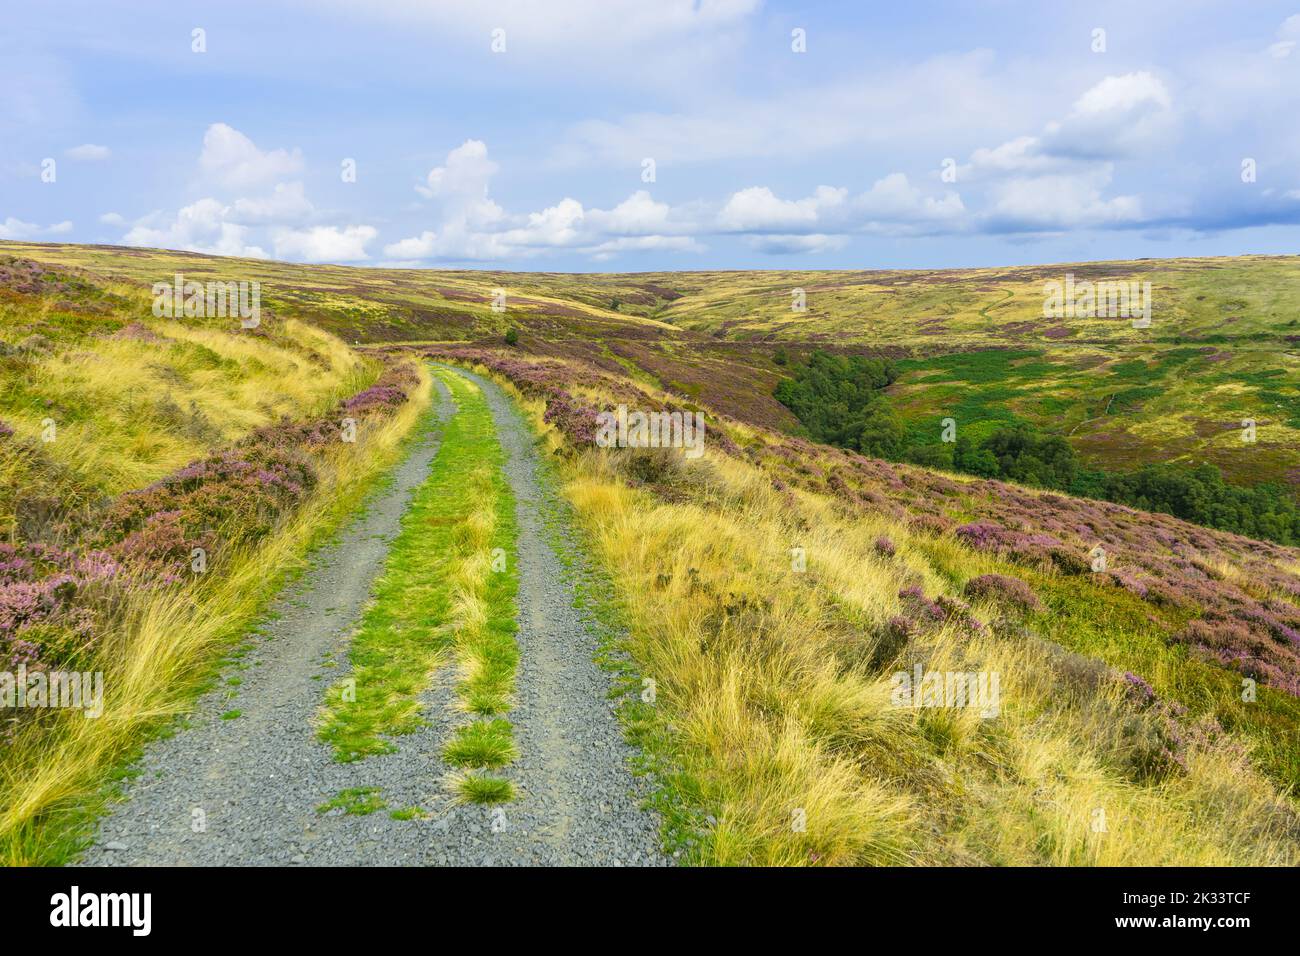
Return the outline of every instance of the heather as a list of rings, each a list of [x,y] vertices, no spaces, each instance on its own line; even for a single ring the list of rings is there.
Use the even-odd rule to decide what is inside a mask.
[[[1006,603],[1023,610],[1041,610],[1042,605],[1028,584],[1017,578],[1001,574],[992,573],[978,576],[967,582],[964,589],[964,594],[974,600],[988,600],[997,603]]]
[[[919,531],[951,537],[972,549],[1016,564],[1084,578],[1096,589],[1119,588],[1136,596],[1170,621],[1169,643],[1185,646],[1195,657],[1294,695],[1300,694],[1300,646],[1291,636],[1300,624],[1300,580],[1294,570],[1300,554],[1291,548],[1204,528],[1162,514],[1145,512],[1123,505],[1042,492],[994,480],[970,480],[885,461],[746,426],[711,414],[709,440],[725,453],[759,464],[776,483],[827,493],[860,513],[888,515]],[[578,447],[591,443],[596,413],[617,403],[649,409],[683,407],[625,379],[579,363],[502,356],[485,349],[443,347],[431,354],[477,363],[512,381],[525,395],[546,401],[544,417]],[[1106,554],[1105,570],[1094,572],[1092,567],[1098,547]],[[1188,619],[1201,618],[1201,627],[1188,633],[1182,627]]]
[[[465,347],[500,345],[507,327],[518,335],[515,354],[582,362],[765,428],[791,429],[799,422],[772,392],[816,351],[892,362],[898,377],[886,393],[906,432],[935,445],[925,453],[945,453],[937,435],[946,416],[977,446],[994,430],[1022,422],[1066,439],[1087,468],[1123,475],[1170,460],[1189,467],[1208,461],[1231,486],[1250,487],[1262,481],[1293,487],[1300,473],[1300,383],[1288,356],[1296,336],[1300,259],[1278,256],[1124,261],[968,269],[597,273],[499,273],[477,270],[380,270],[238,261],[155,250],[128,254],[109,248],[6,243],[4,248],[49,275],[66,277],[87,269],[147,287],[160,273],[261,280],[266,307],[296,316],[353,344],[439,343]],[[1125,319],[1043,317],[1043,286],[1068,272],[1083,280],[1151,281],[1157,295],[1152,327],[1138,334]],[[1247,448],[1239,438],[1244,418],[1258,422],[1258,441]],[[497,287],[509,292],[505,319],[490,307]],[[806,311],[791,311],[791,290],[804,291]]]
[[[58,709],[7,710],[1,723],[0,850],[10,862],[62,860],[76,842],[86,808],[103,798],[110,774],[167,717],[186,707],[213,661],[234,643],[305,545],[342,512],[390,457],[428,391],[428,379],[409,364],[376,362],[285,313],[265,312],[260,329],[244,329],[228,320],[156,320],[149,313],[148,286],[22,259],[0,258],[0,671],[104,671],[105,713],[100,720]],[[355,442],[344,441],[344,419],[355,420]]]
[[[591,553],[607,577],[591,598],[618,630],[624,682],[636,692],[654,680],[654,704],[637,695],[623,707],[627,727],[646,754],[673,847],[686,862],[727,865],[959,864],[1100,865],[1295,862],[1300,819],[1279,782],[1296,747],[1264,752],[1264,743],[1300,712],[1293,698],[1261,685],[1259,704],[1245,704],[1222,665],[1184,659],[1172,635],[1189,613],[1146,601],[1090,571],[1090,542],[1074,565],[1075,540],[1063,530],[1004,524],[1006,514],[982,499],[992,490],[1023,494],[1026,517],[1077,519],[1066,499],[998,483],[969,482],[881,462],[754,428],[709,412],[708,452],[698,461],[593,445],[585,427],[597,411],[622,401],[645,408],[673,405],[675,397],[588,365],[443,346],[435,352],[491,371],[513,385],[540,433]],[[893,704],[897,674],[998,673],[1002,697],[994,715],[972,708],[901,707]],[[1096,637],[1087,654],[1069,649],[1063,629]],[[1167,518],[1175,534],[1233,539]],[[1109,826],[1099,835],[1089,824],[1103,807]],[[803,810],[804,831],[790,827],[792,808]],[[776,453],[800,441],[798,456]],[[910,519],[924,505],[929,524]]]
[[[196,461],[142,490],[124,493],[80,522],[59,525],[59,536],[79,541],[79,547],[68,550],[39,541],[0,545],[0,665],[25,665],[29,669],[74,669],[92,657],[97,644],[122,623],[119,610],[133,593],[163,588],[186,587],[198,592],[206,574],[220,571],[222,562],[235,552],[252,548],[282,525],[316,489],[320,479],[320,456],[342,440],[342,421],[348,414],[359,416],[361,426],[387,418],[406,403],[418,379],[410,365],[400,364],[386,367],[376,384],[340,402],[330,416],[303,421],[288,420],[258,429],[235,444]]]
[[[107,502],[99,517],[79,527],[83,536],[74,549],[27,542],[3,551],[4,651],[33,669],[76,666],[105,673],[105,713],[97,721],[63,710],[27,711],[4,728],[10,744],[0,765],[0,790],[7,798],[0,816],[0,851],[9,862],[62,862],[74,854],[88,836],[96,808],[111,795],[113,775],[136,756],[142,742],[190,707],[224,654],[235,650],[271,598],[301,566],[308,552],[364,502],[368,490],[395,461],[428,407],[431,385],[425,371],[401,362],[384,364],[364,387],[316,414],[264,426],[145,487]],[[355,428],[344,441],[343,418],[353,418]]]
[[[352,394],[374,383],[371,368],[340,342],[289,317],[268,316],[260,328],[249,330],[224,319],[156,320],[151,315],[147,289],[73,271],[56,272],[25,260],[10,260],[0,272],[0,472],[0,533],[26,540],[67,537],[63,528],[96,513],[106,499],[152,484],[219,447],[227,446],[285,417],[315,416],[330,410],[339,394]]]
[[[134,734],[186,706],[204,666],[232,645],[308,536],[392,456],[367,445],[416,414],[402,386],[319,329],[371,345],[370,357],[426,356],[476,366],[508,383],[535,426],[591,564],[592,608],[609,619],[628,732],[641,746],[673,849],[687,862],[731,864],[1293,864],[1298,862],[1300,551],[1281,544],[1284,510],[1248,482],[1297,468],[1294,389],[1267,334],[1279,306],[1245,291],[1241,329],[1224,328],[1214,278],[1237,274],[1262,284],[1294,271],[1291,259],[1089,265],[1077,274],[1160,273],[1177,306],[1142,340],[1103,322],[1025,324],[1047,270],[587,276],[304,267],[155,252],[21,247],[49,264],[0,297],[22,326],[1,332],[0,466],[30,492],[3,516],[15,542],[58,542],[59,555],[14,548],[9,621],[25,630],[9,654],[72,660],[98,653],[122,667],[109,685],[110,713]],[[258,334],[151,321],[133,307],[133,287],[173,268],[261,279],[276,321]],[[76,798],[62,778],[88,779],[121,759],[131,740],[84,747],[76,736],[1,769],[15,808],[0,815],[9,858],[36,859],[16,832]],[[693,461],[665,449],[597,449],[596,415],[621,403],[643,411],[702,411],[708,426],[704,457]],[[895,705],[893,682],[921,671],[1001,675],[998,713]],[[1081,477],[1125,476],[1124,503],[1079,495]],[[77,284],[84,263],[123,276],[94,301]],[[813,364],[820,376],[780,404],[773,392]],[[818,442],[796,433],[795,404],[817,417]],[[1259,445],[1244,449],[1238,427],[1243,416],[1259,419]],[[787,285],[806,290],[811,311],[792,317]],[[37,428],[53,407],[60,441],[46,447]],[[341,418],[361,420],[357,446],[341,441]],[[938,442],[939,422],[956,417],[959,442]],[[491,309],[493,288],[508,289],[508,316]],[[1146,466],[1168,458],[1182,463],[1158,475]],[[1211,460],[1222,478],[1186,469]],[[793,810],[805,811],[806,831],[791,828]],[[102,577],[77,563],[94,555]],[[454,748],[483,755],[482,740]],[[1091,827],[1100,807],[1110,828]]]

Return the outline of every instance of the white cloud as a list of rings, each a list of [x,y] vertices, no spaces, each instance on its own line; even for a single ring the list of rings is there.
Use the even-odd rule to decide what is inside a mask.
[[[750,234],[750,244],[762,250],[786,253],[796,251],[821,251],[843,245],[844,233],[861,232],[889,235],[908,235],[954,227],[967,212],[959,194],[951,190],[934,197],[913,186],[904,173],[892,173],[876,181],[869,190],[850,198],[849,189],[820,185],[809,198],[794,200],[779,199],[768,187],[750,187],[731,195],[718,215],[717,224],[722,231]]]
[[[513,257],[529,257],[551,250],[573,250],[602,259],[623,251],[649,250],[699,251],[699,244],[684,234],[694,230],[691,222],[679,219],[669,205],[655,201],[646,190],[637,191],[611,209],[588,208],[570,196],[545,209],[521,215],[508,215],[489,195],[490,181],[499,169],[481,140],[469,140],[449,152],[444,165],[433,168],[417,191],[437,204],[440,220],[436,227],[385,245],[384,256],[401,261],[438,259],[491,261]]]
[[[959,167],[959,181],[978,180],[1008,175],[1057,173],[1087,169],[1088,165],[1128,157],[1170,144],[1176,123],[1171,96],[1163,82],[1147,71],[1106,77],[1079,96],[1064,119],[1049,121],[1041,135],[1019,135],[994,148],[981,147],[973,151],[968,164]]]
[[[233,217],[242,223],[281,223],[298,221],[310,215],[314,210],[313,204],[308,200],[301,182],[277,183],[271,193],[260,197],[241,197],[233,203]]]
[[[952,189],[934,196],[913,185],[902,172],[879,178],[868,191],[852,197],[848,188],[822,185],[805,198],[783,199],[767,186],[753,186],[734,192],[720,204],[703,200],[676,206],[654,199],[648,190],[637,190],[610,209],[587,207],[571,196],[541,210],[521,215],[508,214],[489,198],[490,181],[498,170],[482,141],[470,140],[450,152],[445,164],[432,170],[420,192],[436,201],[442,214],[436,226],[384,246],[384,257],[393,261],[484,260],[530,257],[556,250],[574,251],[601,259],[625,252],[652,251],[701,252],[703,236],[722,234],[740,235],[754,248],[767,252],[817,252],[842,247],[854,231],[893,235],[913,235],[960,228],[967,213],[960,196]]]
[[[300,180],[275,181],[279,176],[301,172],[303,162],[299,150],[262,151],[244,133],[218,122],[207,129],[198,165],[203,182],[217,186],[218,195],[242,194],[227,198],[209,195],[183,206],[171,218],[159,211],[137,219],[121,240],[126,244],[180,249],[218,255],[267,258],[266,246],[269,242],[278,258],[314,262],[344,262],[368,260],[366,245],[377,238],[378,230],[366,224],[333,225],[319,222],[320,216]],[[123,225],[127,222],[119,213],[106,213],[100,220],[108,225]]]
[[[905,174],[893,173],[875,182],[870,190],[854,200],[854,212],[872,224],[892,223],[917,225],[954,220],[962,216],[966,211],[959,194],[953,191],[947,191],[940,197],[925,195],[919,188],[912,186]]]
[[[985,171],[999,173],[1029,171],[1033,172],[1045,170],[1057,164],[1055,158],[1045,155],[1040,148],[1041,142],[1037,136],[1022,135],[993,148],[981,147],[972,153],[969,165],[960,168],[961,178],[966,179],[971,173],[979,174]]]
[[[1116,162],[1167,149],[1176,138],[1178,122],[1172,97],[1164,82],[1148,71],[1106,76],[1076,98],[1069,112],[1061,119],[1047,123],[1041,135],[1021,135],[992,148],[978,148],[958,171],[958,182],[986,183],[984,207],[974,220],[981,228],[994,232],[1043,232],[1102,227],[1125,227],[1140,222],[1148,213],[1135,195],[1105,196],[1112,181]]]
[[[444,165],[430,169],[425,185],[415,187],[420,194],[437,202],[442,214],[442,223],[437,231],[425,231],[420,236],[390,244],[386,249],[387,256],[402,258],[432,258],[438,256],[471,259],[495,259],[503,256],[505,250],[491,234],[505,219],[504,211],[488,196],[489,182],[499,167],[489,158],[486,144],[479,140],[469,140],[449,152]],[[410,251],[394,252],[395,247]]]
[[[1074,113],[1078,115],[1091,115],[1130,111],[1136,108],[1151,104],[1161,109],[1169,109],[1172,103],[1165,85],[1149,72],[1143,71],[1117,76],[1108,76],[1080,96],[1074,105]]]
[[[1043,149],[1049,154],[1067,157],[1110,159],[1137,155],[1169,144],[1176,125],[1172,99],[1164,83],[1149,72],[1140,72],[1106,77],[1078,98],[1068,116],[1058,123],[1049,124],[1043,138]]]
[[[104,161],[111,157],[111,150],[105,146],[87,143],[68,149],[65,154],[70,159],[89,162]]]
[[[553,247],[573,246],[579,242],[583,234],[582,230],[585,213],[581,203],[571,198],[565,198],[560,203],[539,212],[528,214],[526,223],[523,227],[507,230],[501,234],[502,241],[511,246],[530,247],[534,246]]]
[[[46,226],[26,222],[13,217],[7,217],[0,225],[0,239],[19,240],[38,238],[45,235],[59,235],[71,232],[74,224],[70,221],[64,221]]]
[[[789,83],[773,94],[743,96],[719,91],[697,92],[686,107],[676,111],[644,111],[613,119],[585,120],[572,125],[551,155],[560,166],[619,164],[634,169],[644,157],[653,157],[660,166],[767,158],[804,159],[815,154],[846,148],[874,146],[894,150],[903,142],[917,149],[951,149],[951,143],[1016,132],[1019,117],[1037,115],[1063,78],[1024,82],[1025,66],[1015,66],[996,72],[997,57],[985,49],[966,54],[938,56],[914,64],[881,67],[850,77],[817,84]]]
[[[1300,40],[1300,14],[1290,16],[1284,21],[1278,31],[1279,40],[1268,47],[1266,52],[1275,59],[1284,59],[1289,57]]]
[[[265,186],[283,177],[298,174],[304,165],[299,149],[262,151],[247,136],[224,123],[213,123],[205,133],[198,167],[205,178],[221,186],[236,190]]]
[[[582,250],[597,260],[605,260],[619,253],[628,252],[662,251],[699,253],[705,251],[705,247],[693,238],[688,236],[647,235],[649,236],[626,236],[608,240]]]
[[[610,210],[592,209],[587,212],[586,219],[593,229],[603,233],[630,236],[651,236],[655,234],[670,234],[690,228],[690,224],[676,221],[672,208],[666,203],[655,201],[647,190],[639,190]]]
[[[300,230],[276,230],[273,238],[276,258],[308,262],[348,262],[369,259],[365,246],[377,237],[377,229],[367,225],[357,225],[344,227],[318,226]]]
[[[229,206],[211,197],[201,199],[180,209],[172,220],[155,225],[162,217],[158,214],[142,217],[123,238],[123,243],[129,245],[177,249],[210,254],[254,258],[267,258],[265,251],[259,246],[248,243],[248,227],[228,220],[233,210]]]
[[[815,226],[819,220],[830,211],[843,205],[848,191],[820,185],[809,198],[794,201],[779,199],[768,187],[752,187],[741,190],[732,195],[723,207],[718,218],[719,226],[725,230],[742,232],[751,231],[787,230]]]
[[[981,217],[991,231],[1053,231],[1069,229],[1132,224],[1142,220],[1143,212],[1139,198],[1132,196],[1103,197],[1103,190],[1111,181],[1109,166],[1088,173],[1049,175],[1013,179],[994,185],[990,206]]]
[[[102,214],[99,218],[99,222],[106,225],[115,226],[121,226],[126,225],[127,221],[125,217],[118,213],[110,212]]]
[[[417,191],[427,198],[463,202],[475,202],[486,198],[490,181],[498,168],[497,164],[488,158],[486,144],[480,140],[469,140],[449,152],[444,166],[432,168],[426,176],[426,186],[417,186]]]

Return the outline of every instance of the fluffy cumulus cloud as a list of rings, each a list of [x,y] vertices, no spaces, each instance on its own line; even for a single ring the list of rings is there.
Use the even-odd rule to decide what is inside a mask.
[[[267,254],[261,247],[250,243],[248,227],[232,221],[232,207],[208,196],[179,209],[174,216],[169,218],[158,212],[140,218],[122,238],[124,244],[129,245],[186,250],[217,255],[258,258],[266,258]]]
[[[311,262],[347,262],[368,259],[366,245],[378,235],[374,227],[363,225],[345,227],[319,226],[298,230],[279,230],[273,234],[276,258]]]
[[[87,103],[66,53],[25,49],[28,38],[59,35],[57,30],[11,29],[0,40],[14,83],[0,84],[0,177],[34,179],[48,153],[69,169],[59,188],[31,192],[0,216],[0,237],[52,237],[92,189],[115,198],[84,237],[231,254],[342,262],[495,263],[522,268],[553,260],[566,268],[617,257],[631,268],[737,264],[754,260],[747,250],[793,257],[899,249],[942,235],[930,259],[986,258],[978,237],[1043,237],[1059,255],[1108,248],[1095,233],[1123,231],[1122,252],[1144,246],[1153,254],[1226,230],[1295,224],[1300,214],[1300,131],[1284,119],[1300,111],[1300,14],[1294,5],[1275,16],[1131,17],[1104,57],[1088,53],[1089,20],[1024,14],[1032,0],[1014,0],[945,24],[931,54],[916,43],[935,27],[910,8],[884,20],[851,6],[804,21],[759,0],[372,0],[292,0],[296,16],[259,31],[220,60],[232,81],[212,90],[224,109],[194,133],[184,188],[153,213],[157,184],[177,180],[167,150],[140,151],[116,138],[124,125],[175,129],[176,116],[120,102],[113,64]],[[409,128],[372,114],[377,101],[406,116],[427,107],[430,89],[467,106],[440,117],[437,161],[397,168],[412,147]],[[287,89],[324,155],[306,155],[290,137],[229,122],[236,115],[259,116],[246,97],[282,95]],[[89,5],[84,16],[101,19],[64,44],[75,53],[92,34],[103,48],[145,60],[133,25]],[[341,96],[330,76],[365,75],[372,97]],[[339,185],[338,160],[366,156],[361,182]],[[291,35],[312,53],[267,57]],[[788,31],[807,26],[808,55],[795,55]],[[1266,251],[1285,245],[1281,229],[1255,234]],[[58,16],[30,3],[19,12],[53,26]],[[657,164],[658,185],[636,182],[647,157]],[[1244,183],[1238,172],[1246,156],[1257,164],[1258,178]],[[243,24],[235,13],[230,22],[209,24],[215,37]],[[195,63],[181,43],[173,52],[190,72]],[[154,64],[167,77],[177,64],[166,57]],[[453,132],[462,119],[479,132]]]
[[[1112,178],[1108,167],[1083,172],[1016,178],[995,184],[991,190],[991,202],[981,217],[985,229],[994,232],[1050,232],[1070,229],[1133,225],[1142,222],[1143,212],[1140,200],[1136,196],[1121,195],[1107,198],[1104,193]]]
[[[266,223],[280,223],[300,221],[312,215],[315,209],[306,196],[303,183],[295,181],[287,183],[277,183],[270,192],[259,196],[237,198],[233,204],[232,211],[237,220],[247,224]]]
[[[197,186],[212,193],[184,205],[171,215],[157,211],[130,221],[117,212],[105,213],[99,220],[106,225],[129,226],[121,241],[125,244],[179,249],[226,256],[268,258],[268,246],[277,258],[308,262],[357,262],[369,259],[367,246],[379,233],[372,225],[328,223],[307,195],[303,181],[293,178],[303,171],[304,163],[300,150],[262,150],[246,135],[224,123],[215,123],[206,130],[197,165]]]
[[[820,185],[812,196],[799,200],[785,200],[778,198],[768,187],[751,187],[738,191],[727,200],[717,218],[722,229],[736,232],[797,230],[803,228],[814,229],[820,220],[841,209],[847,197],[847,190]]]
[[[1020,135],[995,147],[981,147],[974,150],[968,164],[960,168],[962,180],[1014,175],[1050,173],[1058,174],[1085,164],[1134,158],[1148,154],[1172,140],[1178,128],[1172,98],[1164,82],[1147,71],[1107,77],[1081,93],[1065,117],[1049,122],[1041,133]]]
[[[689,234],[693,224],[680,220],[667,204],[656,202],[646,190],[637,191],[610,209],[588,208],[571,196],[533,213],[509,214],[489,196],[490,182],[499,169],[481,140],[469,140],[449,152],[443,165],[431,169],[417,191],[429,200],[438,222],[435,227],[385,245],[384,255],[398,261],[460,260],[467,261],[533,257],[551,251],[570,249],[599,259],[636,250],[697,251],[702,248]]]
[[[132,220],[111,212],[100,221],[125,230],[123,241],[232,255],[277,257],[312,262],[368,262],[380,247],[384,260],[403,263],[520,262],[557,255],[602,260],[645,253],[700,254],[721,241],[780,256],[814,255],[842,249],[862,237],[1061,235],[1072,231],[1159,229],[1214,230],[1297,220],[1300,178],[1287,171],[1294,149],[1261,159],[1260,188],[1250,193],[1234,183],[1186,195],[1151,172],[1168,166],[1170,154],[1231,141],[1236,103],[1296,104],[1294,85],[1282,82],[1299,64],[1300,15],[1193,70],[1178,63],[1087,75],[1061,70],[1036,86],[1034,68],[1006,64],[986,49],[882,68],[881,76],[845,76],[773,87],[766,93],[712,92],[683,101],[677,111],[647,112],[576,123],[549,152],[550,169],[565,172],[608,161],[634,170],[646,155],[677,172],[694,163],[726,163],[753,171],[741,187],[669,204],[645,188],[601,202],[560,189],[527,208],[507,208],[493,195],[500,177],[512,175],[482,139],[467,139],[421,175],[404,226],[386,231],[318,209],[304,187],[306,161],[298,148],[262,145],[226,123],[213,123],[204,134],[191,197],[173,213],[155,213]],[[560,49],[603,29],[644,42],[669,42],[745,25],[758,0],[627,0],[569,0],[560,15],[524,1],[500,0],[472,6],[379,0],[378,10],[402,21],[435,23],[471,35],[504,26],[515,49]],[[764,184],[761,163],[848,150],[859,159],[840,183]],[[66,151],[69,158],[87,161],[109,158],[108,148],[87,143]],[[0,226],[0,236],[36,235],[41,227],[11,219]],[[894,155],[891,165],[862,174],[861,156]],[[882,151],[898,142],[921,142],[915,156]],[[934,161],[949,151],[965,160]]]
[[[966,209],[958,192],[948,189],[936,194],[917,187],[902,173],[892,173],[874,182],[871,188],[855,196],[843,187],[820,186],[809,196],[802,199],[781,199],[768,187],[750,187],[736,192],[724,203],[716,218],[719,231],[743,234],[751,247],[774,254],[814,253],[842,247],[854,233],[896,236],[917,235],[959,229]]]
[[[0,239],[11,240],[23,240],[39,238],[49,236],[60,236],[71,232],[74,224],[70,221],[63,221],[47,226],[26,222],[13,217],[8,217],[0,222]]]
[[[1136,196],[1113,191],[1117,164],[1149,154],[1178,133],[1178,119],[1172,94],[1164,80],[1147,70],[1108,76],[1081,90],[1063,111],[1036,132],[1022,132],[997,145],[976,147],[954,180],[933,184],[898,171],[886,173],[860,193],[841,185],[819,185],[806,196],[784,197],[768,185],[747,186],[716,202],[704,197],[689,207],[674,208],[640,191],[609,210],[587,208],[571,197],[538,212],[511,217],[489,198],[489,183],[498,170],[480,141],[470,141],[449,154],[446,165],[432,170],[419,192],[444,204],[442,225],[386,247],[385,254],[398,258],[504,258],[535,255],[546,250],[569,249],[600,256],[639,249],[697,250],[708,236],[735,236],[757,251],[780,255],[814,254],[844,247],[855,236],[913,237],[965,233],[1049,233],[1078,228],[1128,228],[1142,223],[1149,213]]]
[[[198,168],[205,178],[220,186],[236,190],[260,187],[289,176],[297,175],[302,171],[303,161],[299,149],[262,151],[247,136],[224,123],[214,123],[205,132]]]
[[[1126,228],[1141,224],[1148,215],[1139,197],[1127,194],[1109,195],[1118,163],[1152,155],[1177,137],[1178,121],[1172,96],[1164,82],[1148,71],[1104,77],[1079,95],[1063,118],[1050,121],[1040,133],[1019,135],[997,146],[977,148],[958,170],[958,179],[980,189],[984,205],[973,216],[974,227],[989,232],[1056,232],[1081,228]]]
[[[1108,76],[1080,96],[1062,122],[1050,124],[1044,136],[1044,148],[1050,154],[1081,159],[1109,159],[1142,155],[1170,138],[1175,131],[1176,121],[1171,96],[1164,83],[1151,73],[1143,71],[1115,76]]]

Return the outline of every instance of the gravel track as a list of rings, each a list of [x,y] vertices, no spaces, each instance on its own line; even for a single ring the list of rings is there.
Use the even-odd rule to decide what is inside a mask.
[[[440,749],[455,723],[452,666],[442,667],[423,700],[427,724],[414,733],[394,738],[397,751],[342,765],[314,734],[325,688],[348,674],[348,644],[410,500],[437,452],[436,435],[415,446],[353,524],[311,556],[308,571],[278,597],[260,635],[253,636],[243,659],[223,673],[223,685],[202,697],[184,730],[148,745],[123,796],[102,820],[95,844],[82,855],[81,865],[598,865],[661,864],[655,815],[641,809],[642,785],[627,769],[628,749],[609,699],[610,677],[592,662],[597,643],[590,623],[575,609],[562,564],[544,536],[543,516],[551,508],[539,485],[533,435],[508,397],[493,383],[457,369],[485,391],[507,460],[505,470],[517,506],[521,657],[516,708],[508,715],[522,756],[503,773],[514,781],[519,798],[498,808],[457,804],[447,789]],[[371,814],[319,813],[317,807],[349,788],[378,787],[387,808]],[[437,379],[437,414],[444,418],[455,410],[447,389]],[[395,820],[388,811],[419,807],[417,819]],[[242,679],[238,687],[223,686],[231,675]],[[220,718],[233,709],[242,713],[236,720]]]
[[[558,865],[663,865],[668,862],[659,849],[657,816],[641,807],[646,794],[642,782],[631,775],[626,764],[633,751],[624,741],[610,696],[611,676],[592,661],[598,644],[592,622],[573,605],[573,589],[562,562],[547,539],[545,521],[555,508],[539,483],[535,437],[510,398],[496,384],[470,372],[454,370],[475,382],[486,396],[506,458],[505,474],[517,504],[520,614],[518,639],[521,651],[515,708],[506,716],[513,722],[521,758],[504,772],[519,789],[519,799],[503,806],[505,829],[488,842],[461,843],[467,863],[481,850],[489,855],[482,862]]]

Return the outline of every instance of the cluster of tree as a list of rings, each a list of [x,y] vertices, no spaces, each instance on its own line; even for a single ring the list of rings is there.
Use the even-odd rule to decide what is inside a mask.
[[[905,428],[880,391],[899,377],[895,364],[887,360],[835,355],[822,351],[814,351],[806,364],[798,367],[793,378],[781,380],[774,395],[796,415],[813,440],[848,448],[878,457],[892,457],[901,447]]]
[[[1019,423],[1000,428],[978,442],[959,435],[954,442],[936,441],[937,435],[922,434],[906,426],[881,391],[899,376],[891,361],[814,352],[806,365],[795,368],[793,378],[781,381],[775,397],[793,411],[812,439],[877,457],[1005,480],[1129,505],[1143,510],[1167,513],[1195,523],[1286,544],[1300,544],[1300,507],[1286,488],[1275,483],[1247,487],[1228,484],[1214,465],[1193,467],[1171,464],[1150,465],[1133,472],[1117,473],[1085,468],[1064,436],[1046,435],[1027,423]]]
[[[1131,473],[1082,472],[1070,490],[1074,494],[1124,503],[1143,510],[1164,512],[1203,525],[1290,545],[1300,544],[1300,507],[1285,487],[1274,482],[1242,487],[1226,483],[1217,467],[1208,464],[1192,467],[1170,464],[1148,466]]]

